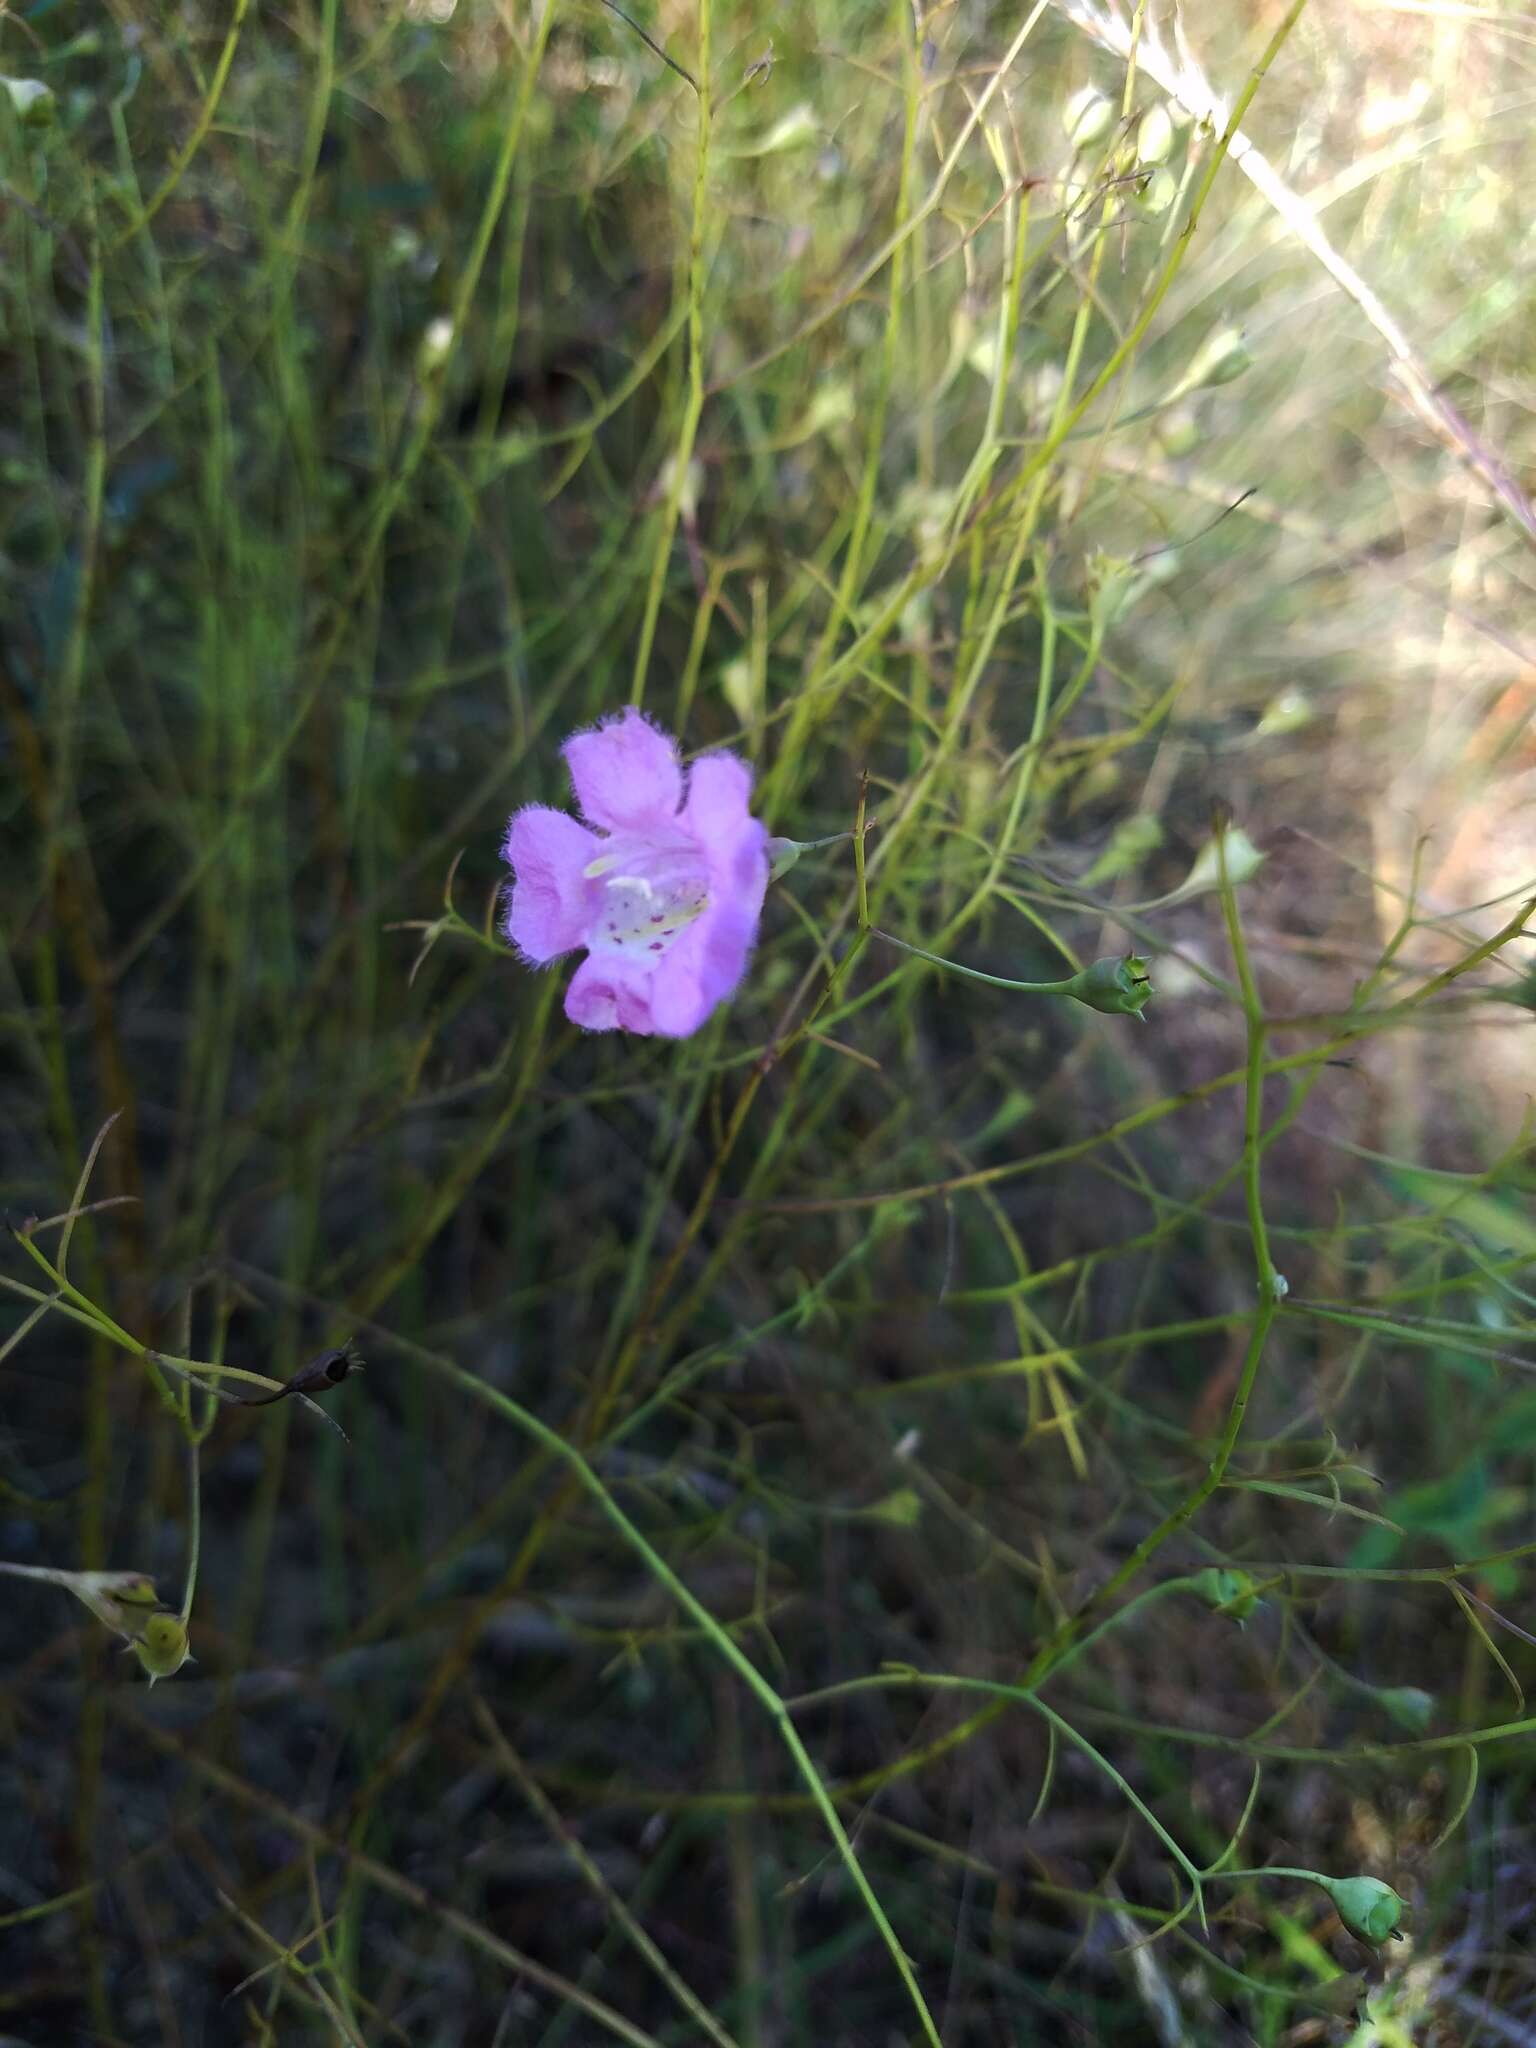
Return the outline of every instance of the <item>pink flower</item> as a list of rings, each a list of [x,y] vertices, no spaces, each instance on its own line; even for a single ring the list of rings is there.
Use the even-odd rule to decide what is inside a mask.
[[[766,828],[748,812],[752,772],[732,754],[704,755],[685,778],[674,742],[633,708],[591,730],[572,735],[563,748],[586,823],[538,804],[513,815],[502,853],[515,872],[503,927],[524,960],[539,966],[581,946],[588,952],[566,991],[565,1014],[582,1028],[684,1037],[695,1032],[740,983],[756,933],[769,875]]]

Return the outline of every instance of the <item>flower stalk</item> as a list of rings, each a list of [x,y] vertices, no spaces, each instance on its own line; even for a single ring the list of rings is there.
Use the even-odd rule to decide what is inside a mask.
[[[1140,955],[1106,956],[1070,977],[1052,980],[1032,981],[1001,977],[941,957],[877,928],[874,935],[907,952],[954,973],[1015,992],[1068,998],[1105,1014],[1127,1015],[1140,1018],[1154,991],[1147,973],[1148,961]]]

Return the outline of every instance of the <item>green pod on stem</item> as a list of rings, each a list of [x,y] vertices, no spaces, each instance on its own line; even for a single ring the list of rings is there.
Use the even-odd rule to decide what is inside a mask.
[[[1332,1901],[1340,1920],[1347,1930],[1361,1940],[1376,1945],[1390,1938],[1403,1939],[1399,1926],[1405,1903],[1390,1885],[1368,1876],[1355,1876],[1345,1879],[1317,1878]]]
[[[1140,1016],[1154,992],[1147,974],[1148,960],[1133,953],[1120,957],[1110,956],[1098,960],[1071,979],[1062,992],[1104,1014]]]

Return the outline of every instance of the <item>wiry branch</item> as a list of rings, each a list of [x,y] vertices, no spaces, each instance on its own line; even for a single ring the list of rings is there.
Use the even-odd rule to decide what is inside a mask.
[[[1436,388],[1430,370],[1393,314],[1359,272],[1335,249],[1306,200],[1291,189],[1241,127],[1231,137],[1228,152],[1266,202],[1360,310],[1387,347],[1389,379],[1398,396],[1465,467],[1481,478],[1529,542],[1536,546],[1536,510],[1496,456]],[[1221,134],[1230,118],[1230,103],[1215,91],[1191,49],[1175,6],[1160,25],[1145,18],[1136,32],[1117,0],[1053,0],[1058,9],[1082,31],[1123,60],[1134,54],[1135,66],[1190,115]]]

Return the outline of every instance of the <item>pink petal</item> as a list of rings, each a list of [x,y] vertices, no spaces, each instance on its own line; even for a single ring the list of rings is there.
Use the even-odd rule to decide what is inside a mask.
[[[735,843],[712,855],[710,906],[703,916],[680,938],[654,969],[650,1004],[654,1030],[663,1036],[690,1036],[741,983],[756,935],[768,877],[765,827],[748,817],[737,832]]]
[[[713,754],[700,757],[691,767],[685,818],[699,840],[706,846],[722,839],[733,840],[747,819],[752,783],[752,770],[735,755]]]
[[[681,771],[675,743],[632,707],[591,731],[574,734],[565,744],[564,750],[582,812],[591,824],[614,831],[642,829],[674,819],[682,797]]]
[[[589,916],[589,884],[583,872],[600,845],[595,835],[567,814],[535,804],[512,817],[502,853],[515,872],[503,925],[509,938],[527,960],[539,965],[583,943]]]
[[[651,969],[618,957],[587,957],[578,968],[567,991],[564,1008],[569,1020],[587,1031],[622,1030],[647,1036],[654,1031],[651,1002]]]
[[[714,964],[709,932],[716,919],[709,912],[679,939],[656,972],[653,980],[652,1007],[654,1030],[660,1035],[676,1038],[688,1037],[701,1027],[728,989],[715,990],[723,978]],[[740,978],[739,972],[730,985]]]

